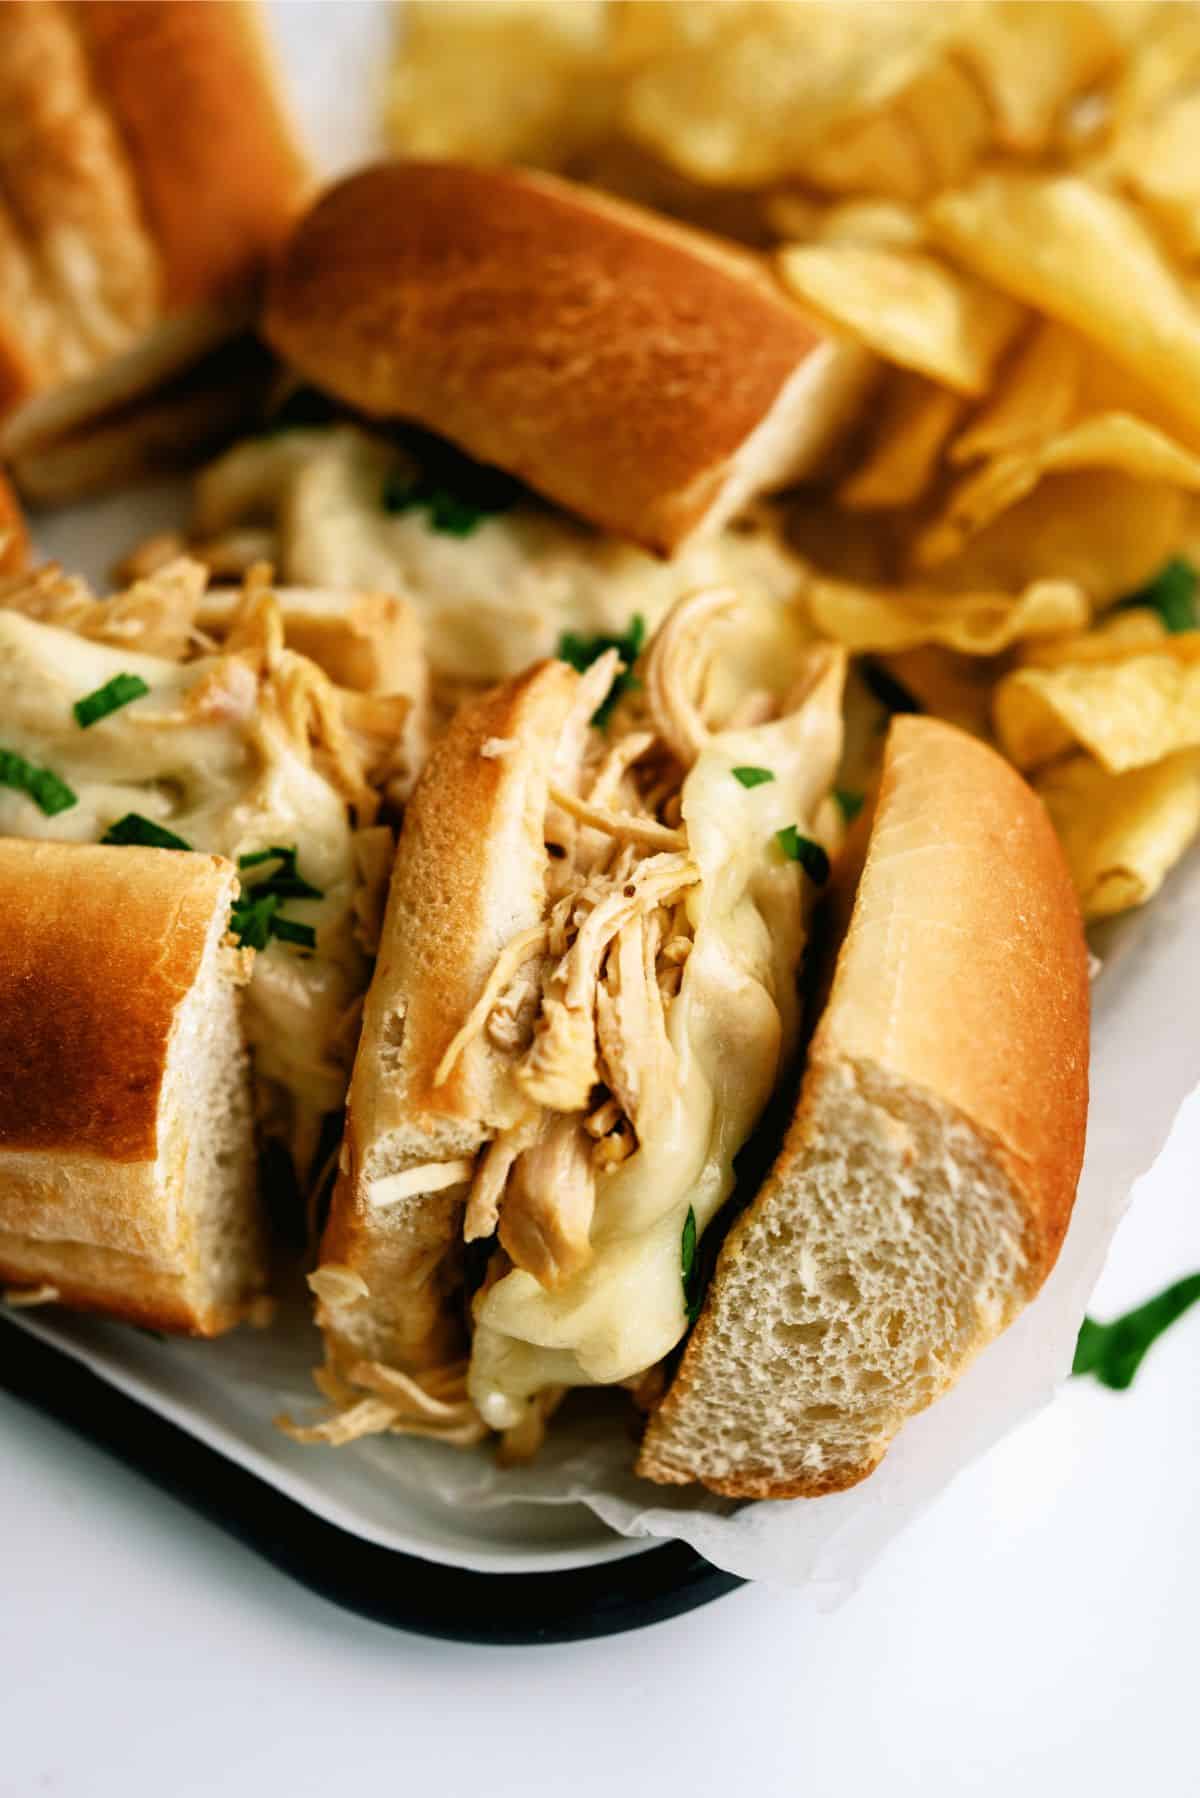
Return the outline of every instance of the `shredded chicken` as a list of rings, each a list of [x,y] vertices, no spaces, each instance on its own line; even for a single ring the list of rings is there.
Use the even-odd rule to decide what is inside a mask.
[[[491,1011],[522,965],[533,957],[543,952],[547,938],[547,926],[543,923],[531,927],[514,937],[501,953],[485,985],[483,992],[465,1021],[448,1046],[435,1072],[434,1087],[443,1086],[449,1078],[463,1052],[483,1029]]]
[[[550,790],[550,800],[579,821],[607,834],[625,839],[648,848],[666,851],[687,849],[686,833],[680,828],[671,829],[661,824],[655,819],[609,809],[552,786]]]
[[[186,655],[196,635],[195,618],[208,582],[208,572],[200,562],[178,555],[111,599],[99,600],[84,581],[67,575],[54,563],[0,581],[0,606],[98,642],[178,660]]]
[[[363,1361],[350,1366],[345,1379],[328,1367],[314,1370],[314,1382],[335,1408],[330,1416],[312,1425],[300,1425],[284,1413],[275,1419],[276,1425],[294,1441],[340,1446],[366,1436],[386,1433],[424,1437],[463,1447],[480,1442],[489,1434],[466,1394],[467,1363],[461,1361],[417,1375],[409,1375],[377,1362]]]
[[[691,767],[707,743],[710,735],[694,692],[703,679],[706,660],[712,649],[711,633],[704,629],[718,615],[732,610],[738,603],[737,593],[731,588],[712,588],[686,598],[672,609],[656,634],[642,664],[646,703],[657,733],[685,770]]]
[[[586,1265],[591,1256],[590,1232],[595,1203],[595,1178],[591,1141],[578,1118],[568,1115],[553,1115],[544,1119],[536,1141],[515,1160],[500,1211],[499,1240],[515,1265],[524,1269],[549,1290],[561,1285]]]
[[[487,1238],[495,1232],[499,1218],[499,1207],[509,1175],[516,1160],[537,1138],[539,1123],[537,1114],[532,1112],[502,1132],[487,1147],[478,1162],[465,1213],[463,1231],[465,1241],[469,1242]]]

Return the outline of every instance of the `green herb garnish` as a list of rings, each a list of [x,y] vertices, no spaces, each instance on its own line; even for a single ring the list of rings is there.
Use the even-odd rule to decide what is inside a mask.
[[[321,899],[325,894],[298,875],[296,866],[297,850],[295,846],[274,846],[239,857],[239,870],[246,870],[276,860],[281,865],[267,880],[255,883],[253,891],[259,894],[269,892],[280,899],[297,898]]]
[[[872,696],[891,713],[921,713],[921,705],[908,689],[884,668],[870,659],[865,659],[858,665],[861,677]]]
[[[631,672],[645,642],[645,620],[641,614],[634,614],[626,633],[619,637],[600,635],[585,637],[572,632],[565,632],[561,635],[556,653],[558,657],[582,673],[609,650],[616,650],[625,667],[615,680],[605,700],[593,715],[591,723],[601,729],[605,726],[619,697],[639,684]]]
[[[298,874],[296,846],[277,846],[239,856],[238,866],[241,872],[273,862],[279,865],[267,877],[244,885],[232,909],[231,929],[239,946],[263,950],[271,937],[310,949],[316,948],[316,935],[313,926],[279,916],[280,906],[288,899],[321,899],[324,894]]]
[[[87,728],[136,699],[149,693],[150,689],[146,682],[136,674],[118,673],[111,680],[74,703],[73,710],[76,721],[81,728]]]
[[[830,865],[828,854],[819,843],[799,833],[797,826],[789,825],[776,832],[776,839],[785,855],[791,860],[800,864],[813,882],[820,887],[829,879]]]
[[[1151,581],[1119,602],[1122,607],[1147,607],[1157,612],[1171,634],[1197,629],[1196,594],[1198,577],[1196,568],[1183,557],[1172,557]]]
[[[1085,1317],[1079,1335],[1072,1370],[1075,1375],[1090,1374],[1102,1384],[1114,1390],[1125,1390],[1130,1386],[1146,1353],[1156,1340],[1200,1298],[1200,1272],[1180,1280],[1149,1301],[1107,1324]]]
[[[835,787],[833,796],[841,811],[846,824],[852,823],[860,813],[865,802],[865,795],[860,792]]]
[[[731,772],[744,788],[751,789],[763,784],[775,781],[775,774],[770,770],[755,766],[741,766],[732,768]]]
[[[100,840],[102,844],[126,846],[147,846],[179,851],[191,851],[193,846],[179,836],[139,814],[133,812],[126,814],[109,827]]]
[[[484,519],[510,509],[517,497],[517,489],[497,486],[495,491],[463,494],[426,475],[410,476],[400,471],[393,471],[385,481],[381,497],[382,510],[394,516],[419,508],[426,510],[431,528],[437,532],[458,537],[470,536]]]
[[[695,1322],[700,1310],[699,1271],[697,1264],[697,1227],[694,1208],[689,1206],[681,1235],[681,1273],[685,1310],[689,1324]]]
[[[77,795],[59,776],[50,770],[37,767],[15,751],[0,749],[0,785],[23,792],[32,799],[45,816],[53,816],[73,807],[77,802]]]
[[[282,941],[289,942],[310,949],[316,949],[316,934],[313,926],[273,915],[271,921],[271,934]]]

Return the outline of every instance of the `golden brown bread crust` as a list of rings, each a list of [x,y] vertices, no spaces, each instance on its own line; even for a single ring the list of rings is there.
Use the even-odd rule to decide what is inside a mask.
[[[157,1151],[157,1116],[167,1045],[177,1009],[194,982],[218,897],[227,884],[226,865],[217,857],[0,839],[0,879],[5,921],[0,961],[0,1152],[60,1150],[122,1163],[152,1159]]]
[[[203,1337],[213,1337],[234,1326],[245,1314],[246,1306],[196,1305],[186,1276],[155,1267],[122,1251],[108,1250],[74,1242],[50,1242],[0,1231],[0,1292],[15,1293],[51,1286],[56,1294],[53,1303],[75,1310],[94,1312],[145,1328]]]
[[[256,7],[237,0],[76,0],[70,11],[89,60],[97,89],[105,97],[135,173],[144,214],[163,266],[163,307],[169,311],[201,301],[210,304],[238,294],[281,244],[307,183],[305,168],[287,124]]]
[[[825,340],[774,286],[753,257],[629,204],[529,171],[415,161],[380,165],[348,178],[322,197],[297,227],[271,279],[264,327],[269,340],[309,378],[372,417],[403,417],[429,427],[606,529],[668,552],[704,517],[717,497],[738,451],[768,416],[789,380]]]
[[[0,470],[0,575],[20,572],[27,566],[29,543],[24,519],[15,495],[5,475]]]
[[[304,198],[305,176],[273,87],[253,8],[234,3],[193,4],[191,0],[0,1],[0,416],[14,414],[5,442],[15,443],[22,401],[104,374],[121,358],[135,353],[157,326],[202,311],[201,349],[210,347],[223,330],[237,329],[265,264]],[[131,377],[136,387],[166,373],[160,352]],[[190,344],[186,330],[168,341],[181,356]],[[108,401],[98,390],[94,408]]]
[[[705,1303],[669,1392],[649,1426],[637,1469],[643,1476],[674,1485],[698,1479],[713,1492],[736,1498],[816,1497],[852,1486],[874,1471],[887,1445],[815,1471],[799,1451],[774,1440],[726,1473],[700,1467],[693,1445],[713,1428],[709,1398],[721,1385],[724,1294],[744,1274],[743,1255],[757,1256],[757,1278],[775,1283],[793,1278],[797,1214],[804,1209],[807,1159],[825,1127],[817,1116],[830,1087],[861,1082],[968,1128],[995,1191],[1014,1203],[1022,1242],[1012,1289],[995,1294],[995,1317],[980,1320],[964,1352],[967,1360],[1038,1291],[1054,1264],[1068,1225],[1082,1160],[1087,1111],[1089,1018],[1087,955],[1078,905],[1062,853],[1040,799],[1000,756],[967,733],[932,719],[900,717],[892,722],[865,858],[855,853],[839,869],[831,909],[849,919],[824,1009],[811,1045],[796,1116],[770,1175],[723,1245]],[[927,1403],[963,1370],[950,1365],[921,1402]],[[761,1229],[776,1245],[770,1267],[762,1261]],[[1006,1227],[997,1205],[994,1230]]]
[[[1082,1159],[1088,1099],[1089,993],[1087,953],[1078,903],[1057,837],[1040,799],[1008,763],[976,738],[929,717],[898,717],[893,721],[863,878],[830,998],[811,1050],[812,1061],[871,1059],[916,1087],[934,1092],[992,1140],[1024,1199],[1027,1217],[1028,1297],[1034,1295],[1052,1268],[1068,1226]],[[921,822],[930,815],[953,819],[953,841],[929,842]],[[918,880],[938,899],[905,915],[904,902]],[[900,851],[907,842],[920,846],[920,866],[906,866]]]
[[[321,1263],[348,1266],[366,1281],[372,1298],[344,1315],[324,1303],[318,1314],[335,1365],[363,1358],[365,1342],[391,1365],[420,1368],[454,1351],[459,1328],[458,1257],[462,1193],[424,1195],[381,1212],[370,1205],[369,1182],[386,1168],[472,1156],[494,1130],[513,1120],[518,1102],[505,1065],[482,1039],[471,1045],[443,1086],[434,1082],[441,1057],[477,999],[500,950],[517,932],[541,920],[545,905],[544,819],[552,754],[578,688],[579,676],[567,664],[552,660],[462,706],[425,767],[406,811],[374,976],[366,1000],[362,1035],[352,1077],[342,1161],[321,1250]],[[509,745],[509,754],[484,755],[497,742]]]

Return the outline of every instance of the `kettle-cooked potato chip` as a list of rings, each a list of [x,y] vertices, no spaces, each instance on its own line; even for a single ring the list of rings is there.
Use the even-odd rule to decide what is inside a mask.
[[[1086,921],[1119,913],[1150,899],[1200,831],[1200,754],[1189,750],[1149,766],[1113,775],[1085,755],[1073,756],[1046,770],[1032,783],[1046,805],[1063,847]]]
[[[686,47],[653,57],[635,74],[626,93],[624,120],[632,134],[696,179],[719,184],[769,184],[809,174],[809,157],[839,132],[863,130],[866,137],[843,141],[840,180],[852,166],[865,178],[880,126],[893,128],[882,112],[927,66],[950,30],[954,9],[903,2],[865,11],[837,0],[774,0],[728,5],[718,2],[707,10],[704,30]],[[837,145],[828,152],[833,174],[839,174]],[[903,125],[890,141],[905,142]]]
[[[1160,649],[1118,661],[1069,663],[1055,668],[1022,667],[1005,677],[996,690],[994,716],[997,736],[1011,760],[1024,769],[1039,767],[1076,747],[1086,750],[1109,772],[1118,773],[1155,763],[1178,751],[1200,747],[1200,661],[1195,654],[1200,632],[1166,639]]]
[[[1102,9],[1083,0],[994,0],[989,4],[959,9],[966,15],[956,36],[956,53],[977,78],[992,107],[996,141],[1006,149],[1036,153],[1046,149],[1066,103],[1110,69],[1120,56],[1120,37]]]
[[[962,413],[965,401],[953,392],[905,369],[890,372],[878,408],[878,415],[867,452],[837,491],[838,503],[851,511],[910,506],[920,499],[935,478],[942,450]]]
[[[1167,627],[1158,613],[1145,607],[1137,606],[1112,612],[1085,635],[1050,639],[1022,644],[1018,652],[1021,665],[1051,668],[1087,662],[1108,662],[1124,660],[1131,656],[1159,650],[1166,642],[1168,635]]]
[[[1074,328],[1157,395],[1168,416],[1179,420],[1185,429],[1200,433],[1200,308],[1131,204],[1079,176],[1052,176],[991,172],[965,189],[939,196],[928,210],[931,233],[962,262],[998,288]]]
[[[924,582],[943,591],[982,590],[1017,591],[1040,578],[1062,579],[1078,585],[1097,607],[1107,605],[1141,587],[1181,545],[1189,501],[1186,491],[1174,485],[1138,481],[1105,469],[1046,476],[1030,494],[974,536],[959,554],[927,571]]]
[[[1031,333],[1024,337],[1002,367],[992,391],[948,449],[948,461],[959,464],[1007,452],[1053,435],[1065,427],[1077,407],[1085,345],[1077,335],[1055,322],[1039,321]]]
[[[1085,594],[1068,582],[1038,581],[1021,593],[975,592],[948,593],[920,587],[873,587],[814,574],[802,596],[816,630],[857,652],[898,651],[932,643],[973,655],[995,655],[1026,636],[1057,635],[1082,628],[1090,614]]]
[[[458,0],[451,6],[435,0],[409,0],[403,11],[403,44],[389,82],[385,119],[390,142],[407,155],[529,162],[554,167],[600,133],[617,98],[608,81],[608,14],[603,0]]]
[[[912,555],[916,566],[928,568],[957,554],[969,539],[1027,495],[1048,475],[1087,469],[1104,469],[1125,475],[1139,482],[1172,484],[1193,492],[1200,491],[1200,460],[1145,421],[1126,414],[1106,413],[1083,419],[1056,436],[1034,445],[997,454],[979,469],[966,475],[951,492],[940,515],[918,536]]]
[[[985,390],[999,356],[1012,340],[1025,314],[1007,296],[922,252],[894,250],[853,243],[789,246],[778,252],[778,267],[787,287],[822,316],[859,339],[886,360],[917,371],[962,392],[975,395]]]

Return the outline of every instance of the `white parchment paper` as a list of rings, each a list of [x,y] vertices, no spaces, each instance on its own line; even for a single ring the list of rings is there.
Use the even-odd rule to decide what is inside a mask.
[[[1191,858],[1150,906],[1097,935],[1103,969],[1093,988],[1092,1102],[1084,1173],[1072,1223],[1057,1267],[1042,1293],[1008,1333],[984,1353],[950,1395],[906,1428],[875,1475],[850,1492],[817,1500],[744,1505],[650,1487],[632,1476],[632,1440],[614,1413],[556,1434],[534,1467],[501,1472],[485,1449],[465,1454],[432,1444],[385,1438],[338,1450],[299,1447],[274,1430],[275,1413],[316,1408],[308,1371],[320,1357],[315,1333],[297,1310],[264,1335],[245,1331],[215,1344],[160,1343],[94,1319],[61,1317],[49,1311],[10,1314],[12,1322],[54,1344],[328,1520],[377,1542],[437,1560],[489,1571],[540,1570],[614,1558],[654,1540],[684,1539],[718,1566],[746,1577],[808,1587],[828,1602],[850,1589],[887,1543],[975,1457],[1050,1401],[1070,1367],[1078,1326],[1134,1182],[1156,1159],[1180,1105],[1200,1080],[1200,857]],[[368,87],[389,27],[384,7],[278,4],[272,8],[291,80],[314,146],[330,167],[347,167],[370,147]],[[139,538],[183,517],[182,491],[175,485],[89,506],[41,524],[40,548],[102,581],[110,562]],[[19,1341],[6,1334],[0,1352],[20,1353]]]

